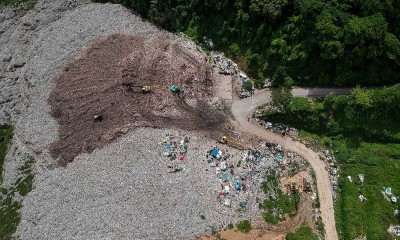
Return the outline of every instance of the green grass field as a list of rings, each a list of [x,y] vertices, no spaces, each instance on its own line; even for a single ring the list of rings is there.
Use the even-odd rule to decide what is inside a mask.
[[[313,233],[311,228],[307,226],[301,226],[295,231],[286,235],[285,239],[288,240],[318,240],[318,236],[314,233]]]
[[[336,203],[336,213],[337,229],[341,239],[353,239],[359,236],[367,236],[368,239],[395,239],[386,231],[390,224],[399,224],[399,216],[394,216],[394,210],[400,208],[400,204],[394,204],[386,200],[381,192],[384,191],[384,187],[392,187],[393,194],[400,195],[400,144],[383,144],[362,142],[357,146],[351,146],[351,144],[345,141],[333,141],[333,148],[336,152],[336,157],[341,166],[339,182],[339,197]],[[359,181],[357,174],[365,174],[365,180],[363,184]],[[364,202],[360,202],[359,198],[360,193],[368,199]],[[347,176],[352,176],[353,183],[349,181]]]

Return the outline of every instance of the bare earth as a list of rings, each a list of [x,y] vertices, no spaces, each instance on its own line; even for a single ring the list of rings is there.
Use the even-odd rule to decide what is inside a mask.
[[[51,155],[63,166],[70,162],[80,153],[91,152],[98,147],[102,147],[127,132],[129,128],[141,126],[170,128],[175,127],[188,130],[200,130],[213,132],[218,129],[222,130],[226,119],[224,115],[219,113],[202,101],[212,95],[212,85],[211,70],[206,60],[205,54],[195,51],[191,51],[167,36],[148,38],[133,35],[115,34],[94,42],[81,57],[72,60],[64,68],[57,80],[49,99],[51,107],[51,115],[56,119],[60,126],[60,139],[51,146]],[[169,88],[173,84],[183,88],[185,92],[179,95],[173,95]],[[138,86],[151,85],[151,93],[143,94]],[[99,114],[104,118],[100,121],[94,121],[94,116]]]

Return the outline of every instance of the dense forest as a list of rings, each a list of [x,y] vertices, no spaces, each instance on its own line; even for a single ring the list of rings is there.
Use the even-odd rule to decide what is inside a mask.
[[[204,1],[194,0],[187,1],[177,0],[96,0],[100,2],[121,3],[158,25],[168,30],[176,32],[184,32],[201,43],[205,35],[212,39],[216,49],[224,51],[236,60],[256,81],[256,85],[260,86],[265,78],[271,78],[275,85],[308,85],[365,86],[388,85],[400,82],[400,0],[394,0],[244,0]]]
[[[265,112],[265,117],[269,120],[275,122],[286,123],[299,129],[303,129],[311,133],[332,137],[350,137],[354,143],[362,139],[369,141],[384,143],[400,143],[400,83],[391,87],[382,89],[368,90],[362,89],[358,87],[354,88],[350,95],[337,96],[327,95],[323,100],[315,101],[305,98],[300,98],[292,97],[288,90],[274,89],[272,93],[273,103],[279,108],[278,112],[271,110]]]

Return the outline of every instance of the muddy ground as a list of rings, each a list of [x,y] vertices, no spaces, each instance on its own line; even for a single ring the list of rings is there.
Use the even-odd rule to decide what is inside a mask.
[[[51,149],[52,158],[57,159],[59,164],[64,166],[82,152],[90,153],[97,148],[102,147],[119,136],[124,134],[132,127],[144,126],[160,128],[176,127],[187,130],[198,130],[212,133],[223,132],[227,122],[226,116],[208,104],[206,100],[212,97],[212,79],[211,68],[205,55],[201,53],[187,50],[179,43],[175,42],[166,36],[147,38],[122,34],[115,34],[92,43],[83,55],[70,61],[61,72],[51,93],[48,101],[51,106],[51,114],[59,124],[59,140],[52,144]],[[169,88],[173,84],[184,89],[184,94],[173,94]],[[147,85],[152,87],[151,93],[142,93],[138,86]],[[94,115],[102,115],[100,120],[94,121]]]

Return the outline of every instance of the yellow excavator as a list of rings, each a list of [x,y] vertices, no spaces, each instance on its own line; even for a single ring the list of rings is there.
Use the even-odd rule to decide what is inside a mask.
[[[150,93],[149,92],[151,91],[151,87],[147,85],[143,85],[145,86],[131,86],[131,90],[134,92]]]
[[[226,136],[222,136],[218,141],[220,143],[225,144],[232,147],[236,148],[240,150],[244,150],[249,149],[248,147],[241,143],[231,138]]]

